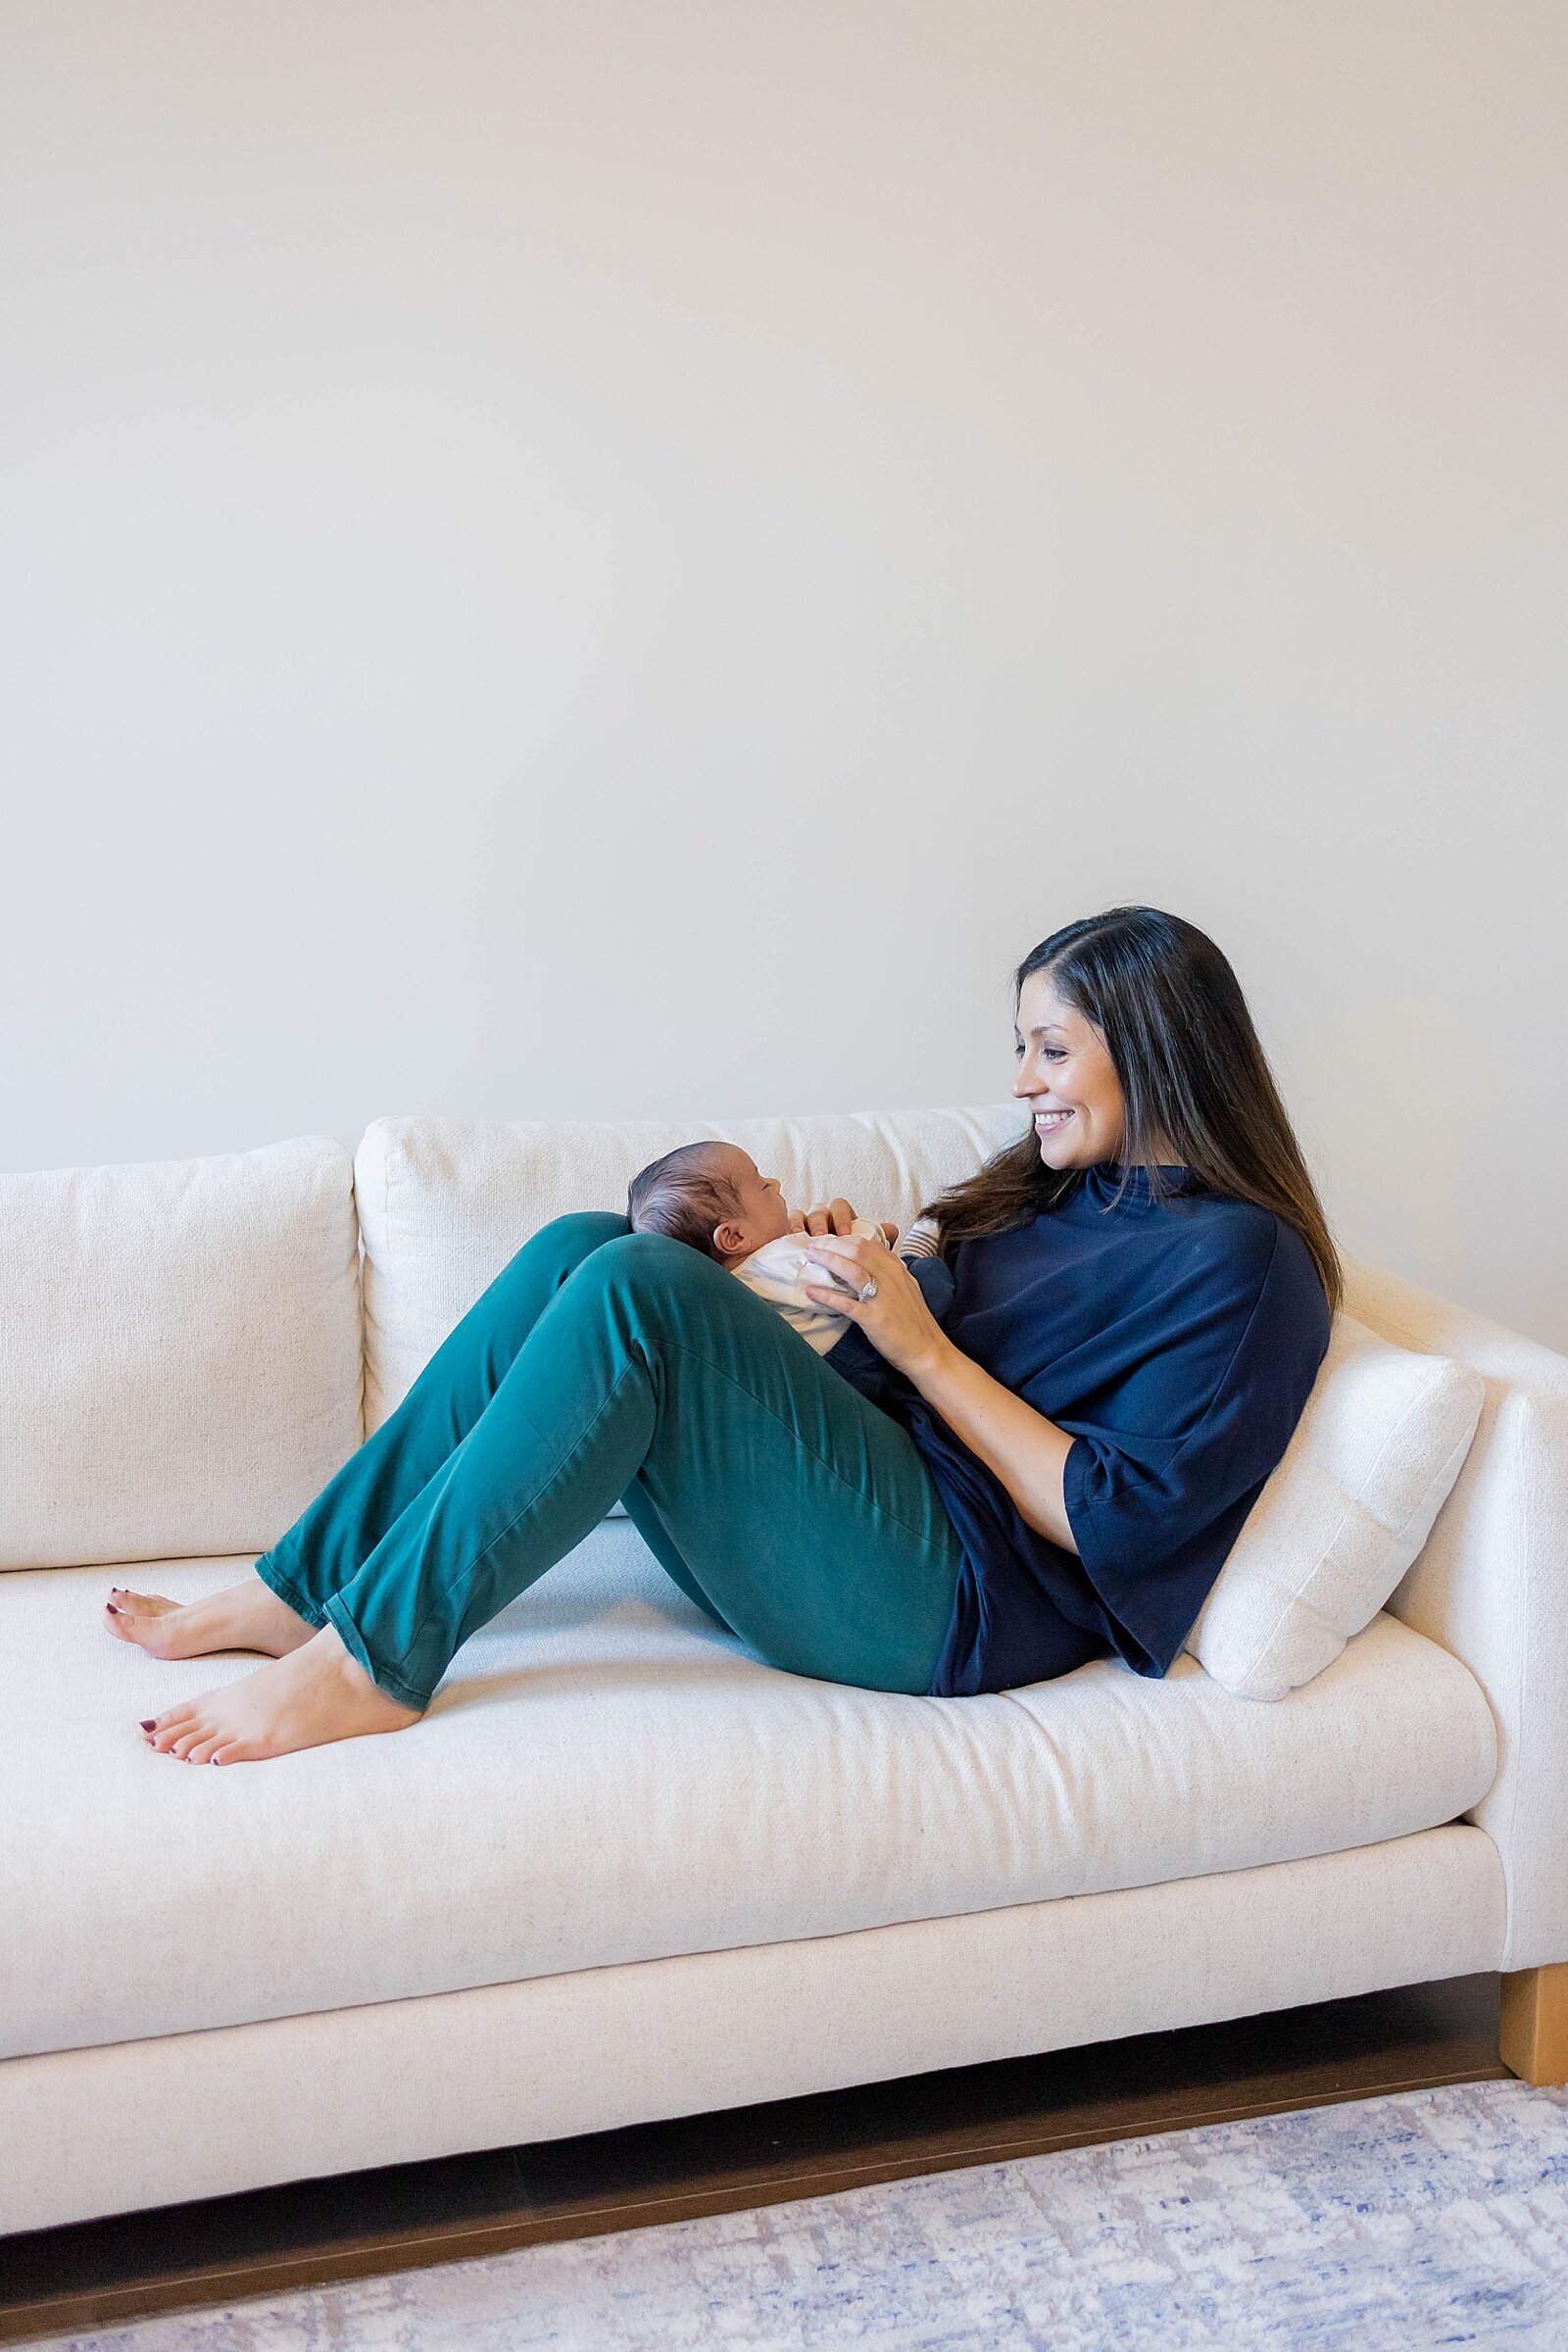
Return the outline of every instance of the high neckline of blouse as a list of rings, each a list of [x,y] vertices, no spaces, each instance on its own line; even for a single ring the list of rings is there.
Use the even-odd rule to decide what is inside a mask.
[[[1102,1205],[1110,1205],[1120,1193],[1121,1205],[1131,1202],[1150,1204],[1152,1200],[1149,1170],[1142,1166],[1128,1168],[1115,1161],[1102,1161],[1092,1165],[1084,1171],[1083,1196]],[[1158,1171],[1167,1192],[1181,1194],[1202,1190],[1201,1181],[1187,1165],[1160,1163]]]

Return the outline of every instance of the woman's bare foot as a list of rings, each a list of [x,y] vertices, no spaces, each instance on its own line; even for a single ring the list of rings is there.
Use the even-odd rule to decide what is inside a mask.
[[[247,1581],[200,1600],[182,1605],[167,1598],[113,1587],[102,1619],[108,1631],[158,1658],[172,1660],[235,1649],[250,1649],[278,1658],[310,1642],[314,1630],[254,1573]]]
[[[384,1694],[347,1650],[334,1628],[325,1626],[300,1647],[226,1688],[215,1690],[142,1724],[149,1746],[192,1763],[227,1763],[262,1760],[344,1739],[405,1728],[418,1720],[418,1713]]]

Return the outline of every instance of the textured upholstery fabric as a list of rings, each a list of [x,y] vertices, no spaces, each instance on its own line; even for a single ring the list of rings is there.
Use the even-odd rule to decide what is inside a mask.
[[[136,1717],[253,1668],[239,1656],[162,1665],[111,1638],[96,1622],[108,1576],[87,1570],[7,1579],[0,1689],[0,1783],[13,1790],[0,1861],[0,2055],[156,2035],[687,1952],[786,1940],[1239,1869],[1381,1841],[1446,1822],[1483,1795],[1494,1770],[1492,1717],[1466,1670],[1405,1628],[1382,1617],[1305,1690],[1263,1709],[1233,1698],[1188,1659],[1155,1685],[1107,1660],[1021,1693],[946,1701],[823,1684],[760,1665],[683,1599],[624,1519],[608,1523],[466,1646],[428,1715],[411,1731],[221,1771],[192,1768],[144,1747]],[[230,1582],[245,1562],[175,1563],[135,1580],[181,1596]]]
[[[1398,1346],[1471,1364],[1488,1384],[1482,1422],[1454,1489],[1390,1607],[1316,1679],[1267,1708],[1238,1701],[1186,1659],[1159,1685],[1103,1662],[1035,1690],[952,1702],[839,1690],[759,1667],[676,1594],[624,1520],[613,1520],[468,1646],[417,1730],[214,1775],[148,1754],[134,1718],[252,1667],[238,1657],[161,1667],[102,1633],[97,1608],[111,1580],[190,1595],[229,1582],[315,1492],[359,1438],[354,1214],[337,1147],[313,1141],[219,1161],[0,1179],[0,1561],[19,1567],[228,1550],[242,1557],[0,1577],[0,2143],[29,2157],[0,2170],[0,2229],[30,2228],[321,2172],[549,2136],[1484,1969],[1568,1958],[1560,1799],[1568,1765],[1568,1362],[1376,1270],[1350,1267],[1352,1314]],[[564,1208],[620,1205],[633,1167],[697,1131],[734,1136],[803,1202],[844,1190],[858,1208],[899,1218],[1019,1130],[1015,1105],[873,1118],[564,1129],[378,1121],[359,1153],[376,1419],[527,1233]],[[1481,1829],[1435,1827],[1468,1806]]]
[[[1241,1697],[1275,1700],[1322,1671],[1385,1604],[1420,1548],[1471,1445],[1486,1393],[1480,1374],[1446,1358],[1402,1349],[1344,1313],[1335,1316],[1328,1351],[1292,1442],[1251,1510],[1185,1646],[1216,1680]]]
[[[0,2146],[27,2150],[27,2162],[0,2167],[0,2230],[21,2230],[313,2176],[547,2138],[1226,2018],[1495,1968],[1503,1924],[1496,1850],[1477,1829],[1443,1828],[1333,1856],[1111,1893],[564,1974],[431,1997],[0,2062]]]
[[[1027,1130],[1022,1106],[1009,1102],[973,1108],[742,1120],[488,1124],[407,1118],[377,1120],[368,1128],[356,1155],[356,1187],[366,1253],[366,1430],[377,1428],[466,1309],[526,1239],[560,1213],[594,1208],[624,1212],[628,1181],[640,1166],[686,1142],[709,1137],[739,1144],[765,1174],[777,1176],[793,1211],[842,1194],[859,1213],[907,1226],[922,1202],[948,1184],[975,1171],[989,1154]]]
[[[1399,1345],[1446,1355],[1472,1366],[1486,1381],[1487,1396],[1475,1443],[1424,1547],[1389,1604],[1396,1615],[1466,1662],[1488,1694],[1499,1727],[1499,1768],[1495,1784],[1472,1814],[1499,1845],[1510,1898],[1505,1968],[1516,1970],[1568,1960],[1568,1870],[1563,1796],[1568,1785],[1568,1360],[1544,1347],[1375,1268],[1348,1265],[1348,1306],[1357,1317]]]
[[[308,1138],[217,1157],[0,1176],[0,1569],[265,1548],[360,1444],[360,1312],[357,1235],[349,1154],[329,1138]]]

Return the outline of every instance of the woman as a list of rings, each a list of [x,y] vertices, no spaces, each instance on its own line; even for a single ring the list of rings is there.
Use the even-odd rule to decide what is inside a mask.
[[[848,1200],[809,1212],[821,1291],[856,1326],[825,1358],[710,1258],[606,1213],[560,1216],[521,1249],[438,1350],[406,1398],[238,1587],[189,1606],[116,1590],[108,1628],[164,1658],[249,1647],[274,1662],[141,1725],[151,1746],[192,1763],[249,1761],[415,1723],[461,1642],[586,1536],[617,1497],[672,1579],[716,1621],[780,1669],[869,1688],[947,1695],[1017,1688],[1113,1652],[1143,1674],[1163,1675],[1178,1652],[1262,1484],[1283,1453],[1325,1353],[1341,1274],[1322,1212],[1230,964],[1204,934],[1174,916],[1132,906],[1067,926],[1037,947],[1014,975],[1016,1096],[1031,1106],[1030,1132],[927,1208],[956,1286],[940,1327],[908,1269],[880,1243],[851,1236]],[[830,1262],[860,1296],[826,1288]]]

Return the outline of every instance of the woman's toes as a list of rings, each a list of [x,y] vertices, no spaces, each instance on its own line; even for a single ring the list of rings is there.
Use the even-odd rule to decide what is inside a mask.
[[[261,1760],[342,1740],[406,1727],[417,1720],[417,1711],[387,1696],[348,1653],[335,1632],[323,1631],[238,1683],[203,1694],[192,1703],[155,1718],[149,1744],[183,1761],[245,1762]]]
[[[244,1742],[221,1731],[216,1731],[186,1755],[186,1764],[243,1764],[249,1753]]]
[[[173,1650],[183,1614],[182,1605],[160,1595],[149,1595],[119,1588],[113,1589],[104,1603],[103,1625],[119,1639],[139,1646],[152,1655],[167,1656]]]

